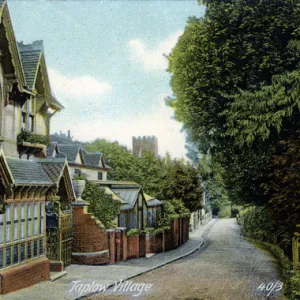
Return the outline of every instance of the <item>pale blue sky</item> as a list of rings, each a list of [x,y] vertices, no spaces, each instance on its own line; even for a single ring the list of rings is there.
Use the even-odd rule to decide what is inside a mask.
[[[42,39],[44,43],[45,52],[52,88],[58,99],[66,108],[52,119],[51,132],[71,129],[72,135],[77,139],[86,141],[101,137],[117,141],[131,148],[131,136],[136,135],[157,135],[159,142],[159,152],[163,155],[167,150],[174,156],[180,157],[184,155],[184,135],[180,131],[181,125],[172,119],[172,110],[164,106],[164,98],[172,93],[169,84],[170,76],[165,70],[167,65],[163,53],[167,54],[175,44],[178,36],[183,32],[188,16],[203,16],[204,8],[198,5],[197,0],[183,1],[102,1],[91,0],[73,1],[30,0],[22,1],[8,0],[12,21],[17,39],[26,43]]]

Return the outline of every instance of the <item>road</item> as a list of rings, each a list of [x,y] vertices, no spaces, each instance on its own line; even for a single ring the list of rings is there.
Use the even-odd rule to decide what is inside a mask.
[[[264,299],[284,299],[280,291],[276,293],[265,290],[275,288],[275,291],[280,289],[280,278],[274,258],[266,251],[256,248],[241,236],[239,227],[234,219],[223,219],[216,222],[205,235],[205,243],[201,249],[189,257],[170,264],[153,271],[137,277],[122,285],[108,290],[103,294],[94,295],[88,300],[107,299],[105,300],[130,299],[158,299],[165,300],[169,299],[200,300],[241,300]],[[145,284],[148,284],[147,290],[145,292]]]

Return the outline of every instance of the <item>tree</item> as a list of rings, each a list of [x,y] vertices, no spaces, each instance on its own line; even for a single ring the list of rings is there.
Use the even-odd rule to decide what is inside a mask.
[[[199,172],[190,164],[182,160],[178,160],[174,159],[165,165],[166,171],[166,180],[164,181],[163,192],[163,199],[172,199],[181,200],[188,209],[192,212],[199,209],[203,207],[203,203],[202,198],[203,196],[202,183]]]
[[[108,173],[108,179],[115,180],[132,180],[133,173],[133,165],[135,161],[135,157],[126,147],[121,145],[117,142],[110,142],[104,139],[96,139],[95,141],[85,144],[84,146],[87,151],[94,152],[100,152],[104,154],[105,160],[111,169]]]
[[[169,57],[169,71],[171,75],[171,86],[175,96],[167,101],[174,108],[176,119],[184,123],[184,127],[188,132],[190,140],[198,147],[200,152],[208,154],[223,168],[223,179],[230,199],[235,201],[254,202],[260,205],[272,203],[278,193],[274,189],[274,177],[277,171],[284,172],[274,159],[278,143],[289,143],[293,138],[295,130],[300,129],[300,83],[299,67],[300,59],[299,51],[300,47],[300,8],[298,0],[276,0],[272,1],[252,0],[207,0],[202,2],[207,6],[205,16],[199,19],[191,18],[178,42]],[[291,181],[288,185],[278,177],[275,182],[286,195],[292,183],[297,184],[296,168],[292,168],[289,177]],[[286,214],[300,213],[299,206],[286,205]],[[291,227],[295,226],[295,219],[280,217],[286,228],[289,221]]]

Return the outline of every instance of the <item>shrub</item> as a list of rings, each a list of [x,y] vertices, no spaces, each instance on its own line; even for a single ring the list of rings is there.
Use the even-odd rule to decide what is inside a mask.
[[[273,220],[270,217],[265,207],[263,206],[249,206],[240,211],[239,216],[239,223],[241,227],[242,232],[245,236],[250,237],[258,241],[265,241],[269,240],[270,235],[274,232],[275,224]]]
[[[159,215],[157,223],[157,228],[166,229],[170,229],[170,225],[172,220],[180,217],[185,218],[190,218],[190,211],[185,207],[183,202],[180,200],[166,200],[165,199],[164,204],[163,212]]]
[[[35,143],[39,144],[48,145],[50,144],[50,140],[49,136],[36,134],[32,132],[28,131],[22,129],[21,133],[17,136],[17,140],[18,144],[21,144],[23,142]]]
[[[290,290],[290,295],[291,299],[295,300],[299,300],[300,298],[300,271],[292,271],[288,282]]]

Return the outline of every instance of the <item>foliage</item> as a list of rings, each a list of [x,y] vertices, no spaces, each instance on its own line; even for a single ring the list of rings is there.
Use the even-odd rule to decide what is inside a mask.
[[[93,213],[97,219],[98,218],[101,221],[105,228],[110,228],[116,226],[114,220],[120,212],[120,208],[122,203],[116,200],[113,200],[111,196],[106,194],[104,190],[92,183],[87,182],[85,190],[82,196],[89,204],[89,212]]]
[[[101,152],[105,155],[107,162],[113,169],[108,174],[109,178],[115,180],[125,180],[134,181],[141,185],[146,193],[158,199],[179,199],[183,201],[186,207],[192,211],[197,209],[202,208],[202,184],[198,169],[183,160],[172,159],[168,154],[163,158],[157,157],[150,151],[146,151],[142,153],[141,157],[136,157],[126,148],[120,145],[116,142],[110,142],[103,139],[86,144],[85,147],[88,151],[97,151]]]
[[[300,298],[300,272],[292,271],[289,279],[290,295],[292,300],[299,300]]]
[[[86,180],[87,179],[87,175],[83,172],[79,173],[81,174],[74,174],[73,178],[71,179],[74,180]]]
[[[269,241],[270,236],[274,230],[275,224],[274,220],[271,218],[266,208],[266,207],[249,206],[241,210],[239,214],[239,221],[238,221],[241,226],[242,233],[246,236],[262,242]]]
[[[135,160],[135,156],[124,146],[121,145],[117,142],[110,142],[104,139],[97,139],[90,143],[84,144],[85,149],[91,152],[95,152],[99,151],[103,154],[107,163],[111,168],[110,172],[108,172],[108,180],[132,180],[133,175],[134,171],[133,166]]]
[[[171,221],[175,219],[180,217],[185,218],[190,218],[190,211],[185,207],[183,202],[181,200],[177,200],[173,199],[175,200],[168,200],[164,201],[164,208],[162,214],[159,215],[157,222],[156,228],[167,229],[171,228],[170,227]]]
[[[198,166],[199,172],[204,182],[204,188],[206,199],[207,210],[212,210],[213,214],[218,215],[221,211],[221,217],[229,217],[230,215],[228,210],[230,203],[228,199],[228,194],[225,183],[223,178],[224,170],[220,164],[214,160],[211,155],[202,155],[201,159]]]
[[[175,159],[165,163],[166,173],[166,178],[163,184],[163,199],[175,199],[182,200],[186,208],[187,208],[191,211],[194,211],[203,208],[202,195],[203,192],[201,178],[198,171],[190,164],[182,160],[177,160]]]
[[[141,230],[135,228],[133,229],[132,229],[127,232],[127,236],[131,236],[141,234]]]
[[[18,136],[17,137],[17,142],[18,144],[22,144],[24,142],[35,143],[39,144],[48,145],[50,144],[50,140],[49,136],[45,135],[42,135],[38,134],[28,131],[22,129]]]
[[[250,203],[262,206],[262,208],[255,208],[244,218],[249,230],[255,237],[263,239],[269,230],[283,229],[289,237],[299,221],[300,210],[299,199],[299,169],[300,91],[300,75],[299,71],[300,61],[300,7],[298,1],[292,0],[263,1],[259,0],[202,0],[207,7],[204,18],[191,18],[188,23],[184,32],[169,57],[169,71],[171,75],[171,86],[175,96],[167,100],[169,105],[174,108],[176,120],[183,122],[190,140],[200,153],[208,154],[212,157],[212,161],[220,166],[218,172],[222,179],[216,184],[215,174],[209,169],[208,176],[204,178],[208,168],[201,170],[208,191],[217,193],[216,198],[223,204],[226,196],[235,203]],[[221,186],[227,190],[227,194],[222,192]]]

